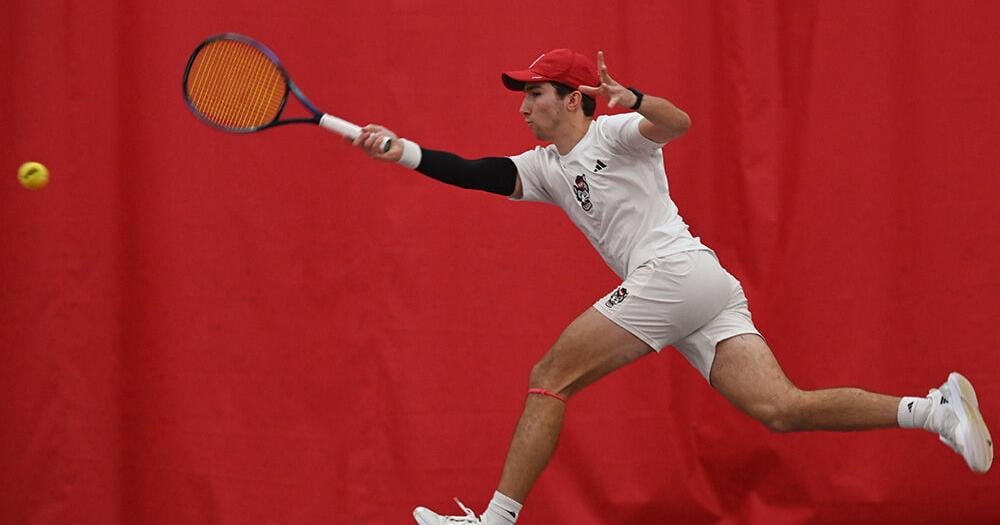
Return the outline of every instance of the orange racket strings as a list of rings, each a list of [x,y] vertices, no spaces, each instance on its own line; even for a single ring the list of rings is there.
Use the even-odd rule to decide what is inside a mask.
[[[261,51],[247,43],[231,40],[217,40],[202,47],[192,64],[187,85],[189,97],[193,105],[204,117],[220,126],[236,129],[253,129],[269,123],[275,119],[280,111],[286,92],[286,81],[277,66]]]

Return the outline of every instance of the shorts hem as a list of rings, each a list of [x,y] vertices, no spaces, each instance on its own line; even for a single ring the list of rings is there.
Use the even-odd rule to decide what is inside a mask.
[[[666,345],[661,346],[655,341],[641,330],[631,325],[627,322],[619,318],[614,312],[603,305],[598,303],[593,305],[595,309],[607,318],[623,329],[627,331],[641,340],[655,352],[659,353]]]
[[[736,329],[724,333],[725,335],[718,337],[714,344],[715,347],[720,343],[728,339],[741,335],[756,335],[764,339],[763,335],[755,328],[744,328]]]
[[[707,373],[703,375],[710,386],[715,386],[711,384],[711,372],[713,368],[717,353],[717,348],[720,343],[726,340],[742,335],[756,335],[766,342],[766,340],[762,334],[754,327],[751,329],[745,328],[735,329],[729,332],[725,332],[723,336],[717,338],[714,342],[706,336],[706,338],[712,345],[712,353],[711,360],[708,364],[707,369]]]

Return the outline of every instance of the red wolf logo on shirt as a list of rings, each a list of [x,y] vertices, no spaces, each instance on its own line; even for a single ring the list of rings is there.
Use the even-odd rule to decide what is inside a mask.
[[[578,175],[575,180],[575,184],[573,190],[578,201],[585,212],[591,212],[593,205],[590,199],[590,195],[589,186],[585,179],[585,175]]]

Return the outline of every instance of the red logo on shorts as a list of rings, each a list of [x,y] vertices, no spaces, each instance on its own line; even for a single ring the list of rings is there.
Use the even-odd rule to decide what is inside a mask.
[[[623,287],[620,287],[613,292],[605,304],[606,307],[611,308],[625,300],[628,295],[627,289]]]

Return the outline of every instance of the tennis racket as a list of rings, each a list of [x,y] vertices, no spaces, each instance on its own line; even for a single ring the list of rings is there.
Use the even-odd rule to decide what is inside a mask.
[[[295,85],[275,54],[264,45],[248,37],[233,33],[226,33],[210,37],[198,45],[188,61],[183,78],[183,93],[189,109],[202,121],[220,130],[236,133],[250,133],[288,124],[308,123],[317,125],[352,140],[360,136],[361,128],[350,122],[318,110]],[[281,119],[290,91],[312,116]],[[382,151],[389,151],[392,139],[384,137],[381,146]]]

